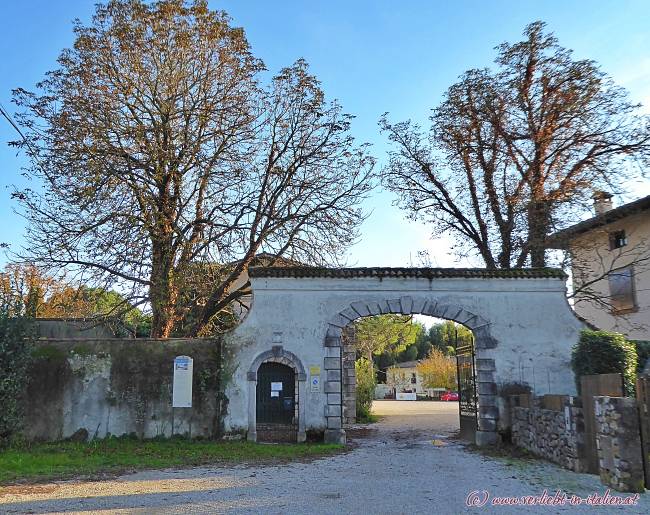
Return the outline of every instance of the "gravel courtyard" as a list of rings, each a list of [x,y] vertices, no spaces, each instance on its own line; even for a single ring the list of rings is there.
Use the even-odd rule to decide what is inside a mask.
[[[637,506],[607,507],[558,505],[552,506],[492,506],[493,497],[534,495],[539,497],[546,490],[551,498],[558,491],[586,498],[593,493],[604,494],[605,489],[596,476],[574,474],[544,462],[483,457],[452,437],[458,426],[457,403],[377,401],[373,410],[384,419],[368,429],[361,427],[351,431],[352,450],[346,453],[306,463],[259,467],[247,466],[142,472],[102,481],[73,481],[0,489],[0,513],[100,513],[175,514],[198,513],[328,514],[505,513],[650,513],[650,495],[642,495]],[[467,506],[468,495],[476,505],[482,504],[488,495],[484,506]]]

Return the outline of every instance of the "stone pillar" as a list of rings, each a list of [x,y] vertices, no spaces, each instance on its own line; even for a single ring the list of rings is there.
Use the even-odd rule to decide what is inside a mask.
[[[341,371],[342,389],[342,407],[343,427],[356,423],[356,382],[355,363],[356,357],[355,334],[354,330],[352,326],[348,326],[343,329],[342,342],[342,367]]]
[[[306,442],[306,424],[305,420],[306,390],[306,377],[301,379],[299,376],[298,381],[298,424],[297,443]]]
[[[326,348],[326,356],[324,360],[324,366],[326,378],[324,385],[324,392],[327,398],[327,403],[325,407],[326,428],[324,436],[325,442],[332,443],[339,443],[344,444],[346,440],[345,432],[342,427],[342,399],[341,376],[341,346],[331,346]]]
[[[644,480],[643,455],[641,444],[638,410],[636,399],[623,397],[594,396],[596,442],[598,451],[600,479],[602,483],[622,492],[644,492]]]
[[[248,383],[248,425],[247,440],[253,442],[257,442],[256,423],[256,388],[257,382],[256,378],[251,378],[249,372]]]
[[[477,340],[475,361],[476,365],[476,385],[478,400],[478,427],[476,432],[475,441],[476,445],[481,446],[486,446],[496,444],[499,439],[497,431],[498,411],[496,392],[495,374],[496,368],[494,359],[480,357],[483,353],[479,348],[479,341]]]

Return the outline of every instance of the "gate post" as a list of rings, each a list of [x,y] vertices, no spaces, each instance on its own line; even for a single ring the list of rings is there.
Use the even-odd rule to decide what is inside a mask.
[[[478,427],[476,433],[476,445],[481,446],[493,445],[498,442],[499,438],[497,432],[498,409],[496,400],[495,363],[495,359],[485,358],[479,358],[478,356],[482,354],[481,350],[477,345],[477,357],[476,362],[477,374],[477,388],[479,409],[478,418]]]
[[[326,356],[324,360],[324,366],[326,377],[324,385],[324,392],[327,397],[327,403],[325,407],[325,415],[327,426],[324,435],[324,442],[346,444],[346,434],[342,427],[342,413],[341,348],[340,344],[341,342],[340,338],[332,338],[325,344],[330,343],[326,348]]]
[[[305,420],[306,388],[306,377],[298,377],[298,396],[297,394],[298,402],[298,423],[297,442],[301,443],[306,441],[306,424]]]

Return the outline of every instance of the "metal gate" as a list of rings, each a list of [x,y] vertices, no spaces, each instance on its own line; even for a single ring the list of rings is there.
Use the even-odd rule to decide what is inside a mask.
[[[473,343],[456,345],[457,373],[459,396],[460,438],[474,442],[478,423],[478,401],[476,389],[475,364],[474,346]]]
[[[257,375],[256,406],[256,422],[264,424],[292,424],[294,417],[295,387],[295,372],[291,367],[278,363],[268,362],[260,365]]]

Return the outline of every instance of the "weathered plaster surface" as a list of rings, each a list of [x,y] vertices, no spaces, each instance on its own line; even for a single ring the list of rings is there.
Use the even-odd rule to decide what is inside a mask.
[[[247,429],[250,422],[251,389],[247,388],[247,372],[258,355],[278,345],[295,355],[307,372],[313,365],[321,368],[321,389],[317,393],[307,389],[304,400],[305,429],[323,429],[344,438],[340,415],[332,414],[341,402],[341,384],[336,379],[328,380],[326,372],[340,369],[340,329],[360,316],[384,313],[420,313],[455,320],[473,329],[476,337],[478,382],[481,405],[480,437],[486,443],[493,440],[497,415],[494,387],[511,382],[527,382],[536,394],[553,393],[576,394],[570,363],[570,350],[578,338],[582,324],[573,314],[565,298],[565,281],[560,278],[441,278],[431,279],[410,277],[380,278],[375,277],[329,278],[253,277],[251,281],[254,294],[252,309],[246,320],[231,334],[231,343],[237,347],[237,367],[227,392],[230,401],[226,429]]]
[[[170,436],[174,434],[210,437],[215,433],[215,421],[218,417],[217,394],[207,377],[216,372],[213,357],[216,340],[176,340],[72,339],[40,341],[37,350],[41,353],[32,366],[25,404],[26,414],[24,433],[28,440],[55,440],[69,437],[81,429],[86,429],[90,438],[102,438],[113,435],[135,434],[140,437]],[[194,358],[193,408],[171,409],[173,362],[176,355],[189,355]]]

